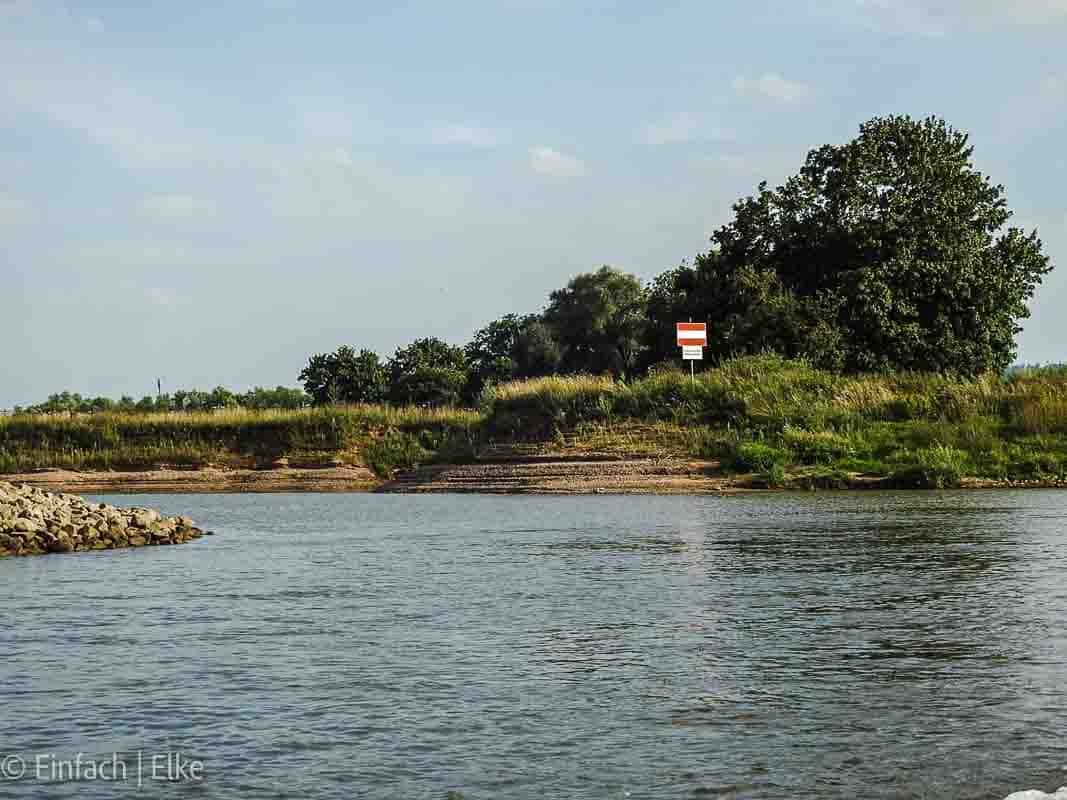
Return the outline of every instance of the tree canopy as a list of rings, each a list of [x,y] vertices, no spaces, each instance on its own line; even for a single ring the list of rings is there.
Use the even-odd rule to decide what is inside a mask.
[[[308,395],[312,397],[316,404],[378,402],[385,398],[388,386],[387,373],[377,354],[365,348],[357,354],[353,347],[341,346],[334,353],[313,355],[299,376]]]
[[[637,366],[646,319],[644,289],[636,277],[608,266],[604,266],[595,272],[579,274],[564,287],[551,293],[543,319],[553,330],[562,350],[562,370],[569,372],[611,373],[617,376],[629,375]]]
[[[810,152],[800,172],[773,191],[761,183],[757,193],[734,204],[734,220],[714,232],[711,251],[659,280],[652,290],[650,347],[662,354],[669,315],[682,312],[711,322],[718,355],[773,349],[788,355],[806,355],[821,366],[852,371],[911,369],[973,374],[1006,368],[1014,357],[1018,321],[1028,316],[1027,302],[1050,267],[1037,234],[1011,227],[1003,189],[975,169],[967,136],[936,117],[918,121],[904,115],[873,119],[861,125],[859,136],[842,146],[826,145]]]
[[[443,405],[460,404],[467,382],[467,370],[466,357],[462,348],[453,346],[433,336],[416,340],[406,347],[398,349],[388,365],[391,378],[390,399],[397,403],[423,405]]]

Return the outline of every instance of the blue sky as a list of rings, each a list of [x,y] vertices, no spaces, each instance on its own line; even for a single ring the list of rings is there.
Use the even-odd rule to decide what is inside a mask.
[[[851,138],[862,120],[884,113],[937,114],[971,133],[977,167],[1005,186],[1016,224],[1038,228],[1055,264],[1067,257],[1067,151],[1067,0],[750,0],[746,2],[493,0],[364,3],[281,0],[166,3],[0,0],[0,408],[37,401],[54,391],[143,396],[163,377],[164,388],[294,384],[308,356],[346,343],[388,354],[415,337],[436,335],[461,345],[480,326],[504,313],[534,311],[574,274],[608,263],[649,278],[706,248],[711,231],[729,219],[730,204],[764,179],[776,184],[795,171],[810,148]],[[1020,341],[1022,361],[1067,360],[1067,277],[1057,271],[1046,279]]]

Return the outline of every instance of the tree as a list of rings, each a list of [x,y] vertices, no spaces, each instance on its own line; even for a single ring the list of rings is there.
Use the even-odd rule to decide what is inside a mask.
[[[208,408],[214,410],[233,407],[237,405],[237,397],[229,390],[222,386],[217,386],[210,394],[207,404]]]
[[[517,378],[535,377],[555,373],[560,363],[560,346],[551,330],[536,313],[524,316],[509,314],[490,323],[475,333],[474,337],[464,350],[470,376],[466,392],[467,399],[474,399],[486,385],[503,383]]]
[[[394,402],[421,405],[454,405],[460,403],[468,378],[466,358],[462,348],[452,346],[434,337],[416,340],[405,348],[398,349],[388,365],[390,376],[390,397]]]
[[[693,267],[684,264],[657,277],[648,290],[648,316],[642,365],[646,369],[656,364],[680,359],[675,323],[681,321],[709,322],[709,335],[705,355],[714,362],[735,354],[772,350],[788,357],[805,357],[825,368],[842,369],[841,329],[833,322],[840,301],[825,294],[802,299],[784,285],[776,273],[744,266],[735,270],[726,268],[718,251],[698,256]]]
[[[968,137],[935,117],[920,121],[898,115],[864,122],[857,138],[841,146],[826,145],[810,152],[800,172],[774,191],[761,183],[757,193],[734,204],[735,219],[714,233],[712,251],[656,283],[650,308],[656,331],[649,339],[650,346],[660,350],[667,335],[667,313],[689,310],[712,323],[712,338],[722,352],[743,353],[769,347],[789,355],[807,355],[821,365],[851,371],[919,369],[972,375],[1005,368],[1014,357],[1018,320],[1028,317],[1027,303],[1050,267],[1037,234],[1004,227],[1010,217],[1002,186],[994,185],[973,167]]]
[[[278,386],[274,389],[268,389],[258,386],[238,396],[238,402],[242,407],[259,410],[266,409],[297,409],[305,407],[309,404],[309,396],[300,389]]]
[[[501,318],[493,321],[477,331],[471,341],[464,348],[464,353],[469,372],[468,395],[472,397],[477,395],[485,385],[505,382],[513,377],[515,366],[513,354],[517,340],[523,330],[524,318],[514,314],[508,314]]]
[[[610,372],[617,376],[624,376],[634,371],[640,356],[646,317],[645,294],[640,282],[635,276],[604,266],[596,272],[581,274],[570,281],[566,287],[552,292],[543,319],[552,329],[562,348],[562,368],[569,372]]]
[[[558,371],[562,358],[561,347],[552,329],[538,316],[532,315],[525,320],[514,341],[511,357],[513,362],[513,378],[530,378],[553,374]]]
[[[379,402],[385,398],[388,384],[387,372],[376,353],[364,348],[357,354],[353,348],[341,345],[334,353],[313,355],[299,376],[306,392],[319,405],[334,403],[368,403]]]

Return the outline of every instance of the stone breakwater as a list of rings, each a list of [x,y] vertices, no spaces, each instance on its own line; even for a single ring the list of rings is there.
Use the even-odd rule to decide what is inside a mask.
[[[101,503],[95,505],[76,495],[47,492],[37,488],[0,482],[0,556],[31,555],[185,543],[204,534],[190,519],[183,517],[164,517],[154,510],[145,508],[119,508]]]

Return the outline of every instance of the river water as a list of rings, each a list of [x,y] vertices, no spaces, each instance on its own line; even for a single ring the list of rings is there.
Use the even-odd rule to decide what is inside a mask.
[[[439,798],[459,790],[467,800],[514,798],[978,798],[1067,784],[1067,492],[776,494],[726,497],[527,497],[352,495],[177,495],[98,498],[189,515],[217,534],[184,546],[0,560],[0,751],[9,779],[23,763],[21,780],[0,780],[0,797]],[[118,759],[127,771],[111,780],[84,765]],[[77,781],[53,766],[83,754]],[[161,765],[199,763],[198,778]]]

